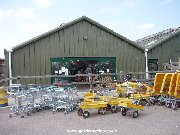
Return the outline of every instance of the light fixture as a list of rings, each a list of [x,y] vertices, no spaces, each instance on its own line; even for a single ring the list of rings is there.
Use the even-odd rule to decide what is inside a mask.
[[[86,40],[89,38],[87,36],[83,36],[83,39]]]

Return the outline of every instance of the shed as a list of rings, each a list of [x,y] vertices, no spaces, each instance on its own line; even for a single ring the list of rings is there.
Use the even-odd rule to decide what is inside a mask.
[[[80,71],[84,72],[88,72],[88,67],[93,73],[92,68],[95,68],[94,72],[102,73],[103,72],[113,73],[122,71],[126,73],[131,71],[136,72],[141,71],[145,71],[144,48],[138,44],[132,41],[108,28],[89,18],[85,16],[83,16],[68,23],[63,24],[56,28],[14,47],[13,46],[12,59],[12,72],[14,77],[19,75],[24,76],[36,76],[60,74],[67,74],[69,75],[77,73]],[[56,80],[48,78],[44,79],[38,78],[36,79],[26,79],[22,80],[22,84],[47,84],[52,83]],[[5,49],[6,67],[6,77],[8,77],[8,67],[7,69],[8,57],[7,52]],[[79,67],[76,65],[84,65],[84,67]]]

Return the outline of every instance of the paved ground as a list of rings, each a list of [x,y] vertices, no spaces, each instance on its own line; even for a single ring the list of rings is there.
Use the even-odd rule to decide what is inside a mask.
[[[145,110],[140,112],[138,118],[134,119],[130,116],[122,116],[120,112],[116,113],[107,112],[106,115],[98,115],[96,110],[92,110],[90,118],[85,119],[77,115],[77,110],[73,111],[66,115],[61,112],[54,114],[49,110],[45,110],[37,113],[35,113],[31,116],[27,116],[24,118],[20,118],[20,116],[14,116],[11,118],[9,118],[9,108],[0,108],[0,135],[62,135],[87,134],[91,135],[102,134],[104,131],[104,134],[111,135],[115,134],[118,135],[180,135],[180,110],[176,111],[169,109],[171,108],[166,108],[162,106],[158,106],[148,106]],[[81,131],[85,129],[87,131]],[[89,131],[88,133],[87,128]]]

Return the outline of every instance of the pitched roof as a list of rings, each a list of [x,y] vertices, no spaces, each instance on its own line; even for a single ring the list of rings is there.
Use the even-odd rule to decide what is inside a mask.
[[[151,35],[147,37],[141,38],[143,39],[136,40],[136,44],[137,43],[143,47],[145,50],[145,48],[149,49],[149,50],[154,48],[163,43],[169,40],[173,37],[179,34],[180,34],[180,27],[178,28],[171,29],[173,28],[171,28],[155,34]]]
[[[144,50],[144,48],[135,42],[130,40],[123,36],[104,26],[93,20],[85,16],[83,16],[79,18],[72,21],[59,26],[59,27],[56,28],[40,35],[31,39],[20,44],[15,46],[16,47],[11,48],[14,50],[16,50],[31,43],[40,39],[56,32],[60,30],[64,29],[81,21],[86,21],[102,29],[123,40],[126,42],[127,42],[131,45],[142,50]]]

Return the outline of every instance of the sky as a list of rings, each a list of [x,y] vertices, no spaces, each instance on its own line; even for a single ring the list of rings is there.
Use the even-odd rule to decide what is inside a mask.
[[[10,49],[15,46],[21,43],[55,28],[59,26],[60,24],[69,22],[82,16],[86,16],[94,20],[118,33],[124,36],[129,39],[134,41],[140,38],[171,28],[175,28],[180,27],[180,0],[0,0],[0,58],[4,58],[4,49]]]

